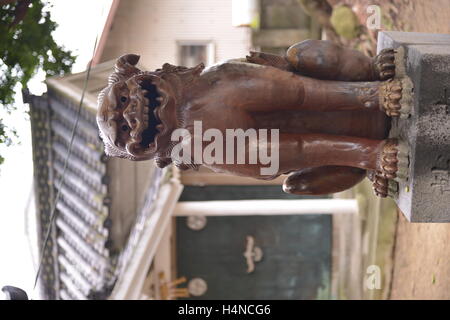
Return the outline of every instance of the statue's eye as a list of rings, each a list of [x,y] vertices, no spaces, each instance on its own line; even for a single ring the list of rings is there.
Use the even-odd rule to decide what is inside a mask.
[[[123,104],[124,103],[127,101],[127,97],[123,96],[120,98],[120,100]]]
[[[129,130],[129,126],[127,125],[122,125],[121,127],[122,131],[126,132],[127,131]]]

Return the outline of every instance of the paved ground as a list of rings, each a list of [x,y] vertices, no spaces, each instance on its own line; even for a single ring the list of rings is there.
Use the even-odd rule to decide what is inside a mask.
[[[400,215],[397,230],[394,254],[394,268],[390,295],[390,299],[450,299],[450,224],[410,224]],[[450,33],[450,2],[446,0],[400,0],[395,2],[401,3],[397,7],[396,18],[391,29],[398,30],[439,33]],[[392,3],[392,1],[380,1],[383,11],[385,3]]]
[[[409,223],[402,217],[400,217],[397,230],[397,237],[395,245],[393,282],[391,292],[390,299],[450,299],[450,224],[413,224]]]
[[[394,22],[394,29],[398,23],[408,29],[407,31],[427,32],[438,33],[450,33],[450,2],[447,0],[429,0],[425,1],[421,0],[399,0],[402,4],[398,9],[398,16],[397,23]],[[396,0],[391,2],[398,2]]]

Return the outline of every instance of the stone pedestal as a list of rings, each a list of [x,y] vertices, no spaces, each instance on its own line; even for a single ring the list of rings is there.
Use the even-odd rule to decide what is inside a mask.
[[[409,221],[414,222],[450,222],[450,35],[401,32],[380,32],[378,42],[378,51],[387,48],[397,48],[396,59],[396,77],[401,78],[409,77],[413,86],[410,113],[392,121],[391,137],[397,137],[409,146],[409,165],[407,169],[408,178],[398,180],[398,191],[394,198],[397,204]]]

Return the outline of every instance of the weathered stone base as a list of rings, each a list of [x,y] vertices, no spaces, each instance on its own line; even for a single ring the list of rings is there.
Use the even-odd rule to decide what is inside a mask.
[[[380,32],[378,42],[378,52],[387,47],[397,49],[396,60],[396,77],[412,84],[412,88],[403,89],[405,109],[400,117],[393,119],[390,137],[397,137],[408,146],[409,165],[404,165],[403,170],[407,177],[398,179],[398,191],[394,196],[395,201],[408,220],[412,222],[450,222],[450,35],[400,32]]]

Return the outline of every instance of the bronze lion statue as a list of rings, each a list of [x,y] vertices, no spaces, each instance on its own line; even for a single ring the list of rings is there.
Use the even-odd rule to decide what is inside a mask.
[[[137,68],[138,55],[128,54],[119,58],[107,86],[100,94],[97,121],[107,155],[136,161],[154,159],[160,168],[173,163],[183,170],[204,165],[215,171],[270,180],[282,174],[289,174],[283,185],[284,192],[316,195],[337,192],[350,188],[367,176],[373,181],[376,194],[384,197],[388,195],[389,179],[396,179],[399,161],[404,157],[395,139],[388,139],[391,118],[401,114],[402,82],[393,78],[395,73],[394,50],[384,50],[372,59],[357,51],[340,47],[328,41],[308,40],[289,47],[284,57],[253,51],[246,58],[227,61],[207,68],[200,64],[192,68],[167,64],[154,71],[143,71]],[[224,137],[229,129],[278,130],[277,139],[265,140],[263,145],[258,145],[268,153],[275,145],[278,157],[278,169],[268,175],[261,174],[262,162],[217,161],[213,163],[195,161],[189,152],[183,151],[183,157],[193,161],[182,161],[173,155],[174,148],[184,140],[182,136],[172,139],[176,129],[183,129],[184,134],[195,134],[195,122],[201,123],[203,130],[213,129]],[[252,142],[246,139],[245,150],[234,149],[233,161],[241,154],[248,157]],[[208,146],[208,141],[202,141],[198,146],[203,152]],[[214,150],[215,156],[225,154],[225,150]]]

